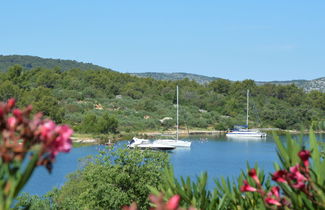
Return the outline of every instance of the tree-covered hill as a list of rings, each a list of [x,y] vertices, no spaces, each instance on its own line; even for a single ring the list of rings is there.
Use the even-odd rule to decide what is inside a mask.
[[[295,84],[296,86],[301,88],[308,92],[313,90],[317,90],[323,92],[325,92],[325,77],[321,77],[323,78],[320,78],[312,80],[298,80],[280,81],[262,82],[255,82],[259,85],[269,84],[286,85]]]
[[[107,68],[96,65],[90,63],[86,63],[70,60],[43,58],[35,56],[11,55],[0,55],[0,71],[4,72],[8,70],[11,66],[15,65],[19,65],[26,69],[34,69],[39,67],[48,69],[52,69],[56,68],[60,70],[64,71],[72,69],[90,70],[112,70]],[[186,73],[167,73],[149,72],[144,73],[130,73],[133,75],[143,78],[152,78],[158,80],[169,80],[171,81],[187,79],[195,81],[200,84],[205,84],[221,78],[215,77],[211,77],[202,75]],[[299,80],[277,81],[264,82],[260,81],[256,81],[257,85],[271,84],[282,85],[287,85],[294,84],[298,87],[303,88],[305,91],[318,90],[325,93],[325,77],[316,79],[312,80]]]
[[[201,84],[205,84],[218,79],[221,79],[217,77],[212,77],[201,75],[185,73],[165,73],[151,72],[148,72],[144,73],[131,73],[131,75],[134,75],[139,77],[152,78],[158,80],[181,80],[187,78],[190,80],[193,80]],[[306,91],[317,90],[323,92],[325,92],[325,77],[324,77],[312,80],[298,80],[276,81],[270,81],[266,82],[260,81],[256,81],[257,86],[258,85],[270,84],[281,85],[289,85],[294,84],[298,87],[302,88]]]
[[[40,67],[50,69],[57,68],[63,71],[73,69],[90,70],[88,69],[97,70],[101,70],[105,69],[109,70],[109,69],[96,65],[89,63],[78,62],[73,60],[65,60],[57,59],[43,58],[35,56],[19,55],[0,55],[0,71],[4,72],[8,70],[11,66],[16,65],[20,65],[25,69],[34,69]]]
[[[246,115],[246,90],[250,89],[251,94],[250,101],[250,126],[255,127],[275,127],[285,129],[299,129],[303,127],[307,128],[314,122],[325,120],[325,94],[318,91],[306,92],[294,85],[278,85],[270,84],[258,85],[252,80],[248,80],[233,82],[223,79],[215,80],[207,84],[202,85],[194,81],[187,79],[175,81],[155,80],[150,78],[141,78],[127,74],[104,70],[88,70],[72,69],[64,71],[57,68],[42,68],[26,69],[16,65],[12,67],[7,71],[0,74],[0,101],[5,101],[12,97],[17,98],[19,107],[31,104],[36,112],[41,111],[46,115],[58,122],[63,122],[69,124],[78,132],[91,133],[102,133],[133,132],[147,130],[162,130],[175,129],[176,121],[175,117],[176,113],[175,105],[176,101],[176,84],[180,89],[180,125],[182,129],[190,128],[215,129],[222,130],[231,129],[233,125],[245,123]],[[173,118],[170,120],[162,121],[160,120],[167,117]]]
[[[221,78],[214,77],[210,77],[202,75],[186,73],[164,73],[150,72],[146,72],[144,73],[131,73],[131,75],[134,75],[139,77],[152,78],[158,80],[172,80],[170,81],[177,80],[181,80],[186,78],[190,80],[193,80],[200,84],[204,84]]]

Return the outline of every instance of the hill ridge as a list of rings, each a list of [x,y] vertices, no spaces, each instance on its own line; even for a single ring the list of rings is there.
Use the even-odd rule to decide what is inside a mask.
[[[16,64],[20,65],[26,69],[32,69],[40,67],[49,69],[58,68],[63,71],[71,69],[78,69],[85,70],[89,69],[96,70],[105,70],[114,71],[108,68],[97,65],[90,63],[81,62],[73,60],[64,59],[44,58],[38,56],[24,55],[0,55],[0,72],[5,72],[12,66]],[[182,72],[167,73],[153,72],[144,72],[142,73],[128,73],[128,74],[139,77],[143,77],[152,78],[158,80],[181,80],[186,78],[190,80],[193,80],[201,84],[206,84],[215,80],[222,79],[222,78]],[[316,79],[310,80],[299,79],[295,80],[275,81],[255,81],[256,85],[270,84],[285,85],[294,84],[306,91],[319,90],[317,91],[325,92],[325,77],[321,77]]]
[[[71,69],[78,69],[85,70],[89,69],[98,70],[104,70],[104,69],[112,71],[111,69],[103,67],[90,63],[81,62],[73,60],[65,59],[43,58],[38,56],[24,55],[0,55],[0,72],[2,72],[6,71],[12,66],[17,64],[22,66],[23,68],[28,69],[32,69],[40,67],[49,69],[58,68],[63,71],[65,71]]]

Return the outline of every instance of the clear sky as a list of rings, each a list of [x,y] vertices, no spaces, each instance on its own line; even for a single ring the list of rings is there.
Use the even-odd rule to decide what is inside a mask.
[[[235,80],[252,79],[261,81],[301,79],[313,79],[325,76],[325,0],[308,1],[302,0],[226,0],[222,1],[212,0],[164,0],[158,1],[150,0],[146,1],[140,0],[63,0],[47,1],[41,0],[13,1],[2,1],[0,5],[0,54],[9,55],[13,54],[32,55],[49,58],[69,59],[96,64],[122,72],[186,72]]]

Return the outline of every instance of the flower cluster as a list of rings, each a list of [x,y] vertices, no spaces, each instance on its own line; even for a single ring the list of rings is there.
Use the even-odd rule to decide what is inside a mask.
[[[30,115],[33,107],[29,106],[23,110],[14,108],[15,106],[15,99],[10,99],[5,103],[0,103],[0,156],[2,163],[6,163],[8,164],[19,161],[21,162],[32,148],[38,146],[40,151],[38,154],[39,156],[37,164],[40,165],[45,165],[50,172],[52,163],[56,156],[60,152],[66,152],[70,151],[72,145],[70,137],[73,132],[67,125],[57,126],[53,121],[42,119],[42,114],[38,113],[31,119]]]
[[[170,198],[167,202],[164,201],[164,197],[162,193],[158,196],[151,194],[149,197],[150,200],[155,207],[149,209],[156,210],[182,210],[184,209],[179,207],[181,197],[179,195],[175,195]],[[126,206],[122,207],[122,210],[136,210],[138,209],[136,203],[132,203],[130,206]],[[190,207],[189,210],[196,210],[196,208],[192,207]]]
[[[298,164],[289,168],[289,171],[285,170],[279,170],[275,172],[272,176],[272,180],[279,183],[283,183],[296,190],[300,190],[312,199],[311,187],[310,182],[309,165],[310,151],[302,149],[298,154],[302,164]],[[290,202],[284,197],[280,197],[280,188],[277,186],[272,186],[268,193],[265,192],[261,185],[256,173],[256,171],[253,167],[247,174],[252,178],[256,185],[256,187],[250,186],[247,180],[244,180],[244,185],[239,188],[243,192],[257,192],[263,197],[264,201],[267,206],[272,206],[283,207],[285,206],[290,207]]]

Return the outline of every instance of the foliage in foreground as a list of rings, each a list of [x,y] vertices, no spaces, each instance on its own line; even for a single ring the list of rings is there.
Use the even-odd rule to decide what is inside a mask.
[[[161,184],[158,188],[151,187],[151,191],[155,194],[162,192],[167,200],[176,194],[181,195],[181,206],[187,207],[194,206],[200,209],[325,209],[325,161],[321,156],[320,149],[320,145],[312,131],[310,134],[309,149],[307,151],[302,141],[298,142],[290,137],[288,137],[286,143],[281,142],[277,136],[275,140],[277,148],[277,153],[280,160],[280,164],[275,163],[276,172],[268,176],[258,169],[257,165],[253,168],[248,167],[248,173],[243,172],[238,178],[236,182],[225,179],[216,180],[216,186],[213,192],[206,190],[207,174],[205,173],[198,177],[196,182],[192,182],[189,177],[185,180],[181,177],[180,183],[174,176],[171,169],[166,169]],[[272,184],[271,179],[274,181]]]
[[[126,204],[132,206],[123,208],[128,210],[145,209],[149,207],[148,195],[151,191],[150,200],[157,208],[166,209],[170,202],[176,200],[173,204],[173,209],[263,209],[324,209],[325,199],[325,160],[321,157],[320,146],[321,142],[317,141],[315,136],[311,131],[308,147],[301,141],[294,140],[289,136],[285,143],[276,137],[277,152],[280,162],[275,164],[275,173],[267,175],[256,166],[252,169],[248,164],[247,171],[243,171],[237,179],[232,181],[227,178],[215,179],[216,187],[211,191],[207,190],[207,173],[201,174],[196,181],[192,181],[188,178],[175,179],[172,168],[167,165],[165,153],[157,153],[149,151],[134,151],[124,150],[107,156],[102,155],[88,162],[84,170],[77,172],[70,176],[69,182],[60,190],[55,191],[43,198],[29,196],[25,195],[19,198],[18,206],[37,208],[43,206],[53,209],[68,209],[72,208],[93,209],[118,209]],[[148,162],[144,161],[147,152],[156,157],[148,159]]]
[[[57,126],[52,120],[43,119],[41,114],[39,113],[34,116],[31,116],[32,107],[29,106],[22,110],[15,108],[15,99],[11,98],[5,103],[0,102],[0,210],[9,209],[14,200],[31,176],[35,168],[39,165],[45,166],[50,173],[51,171],[53,162],[58,153],[63,152],[69,152],[71,148],[71,141],[70,137],[73,131],[67,125]]]
[[[47,195],[42,197],[24,195],[18,198],[18,202],[15,208],[32,209],[38,209],[41,207],[47,207],[44,209],[119,209],[123,206],[131,203],[136,202],[141,209],[147,209],[149,206],[148,196],[150,192],[147,185],[158,186],[163,169],[168,163],[167,154],[162,152],[152,151],[147,151],[123,149],[102,151],[100,155],[84,160],[85,167],[82,169],[69,175],[67,183],[59,190],[54,190]]]

